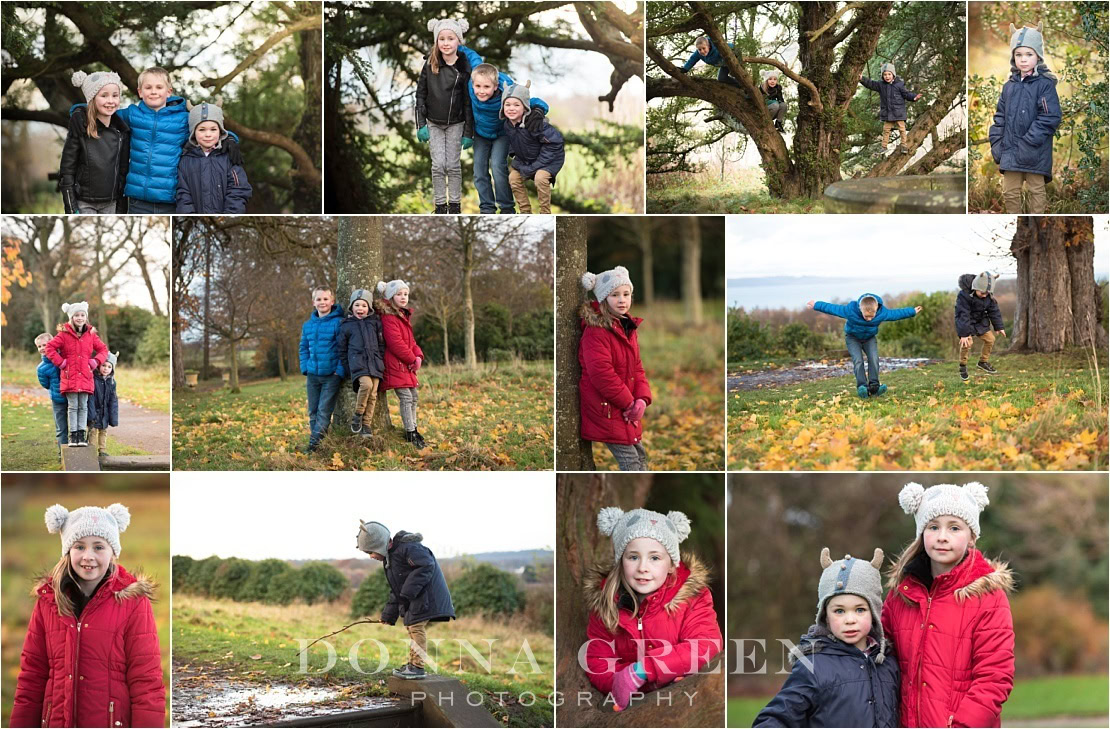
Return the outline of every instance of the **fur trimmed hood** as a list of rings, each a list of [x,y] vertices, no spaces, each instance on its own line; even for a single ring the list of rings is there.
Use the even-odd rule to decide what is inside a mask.
[[[374,310],[381,316],[403,316],[407,318],[411,317],[413,313],[413,309],[399,307],[390,300],[380,299],[375,299],[373,303]]]
[[[982,597],[994,591],[1003,591],[1009,595],[1015,591],[1015,582],[1012,570],[1008,567],[1008,563],[1000,560],[992,560],[983,558],[992,569],[990,573],[979,577],[966,586],[956,590],[955,595],[958,600],[964,600],[975,597]]]
[[[927,591],[936,588],[936,582],[940,580],[950,580],[951,584],[943,585],[935,591],[939,594],[952,593],[958,603],[973,598],[982,598],[994,592],[1001,591],[1008,595],[1014,592],[1016,588],[1013,572],[1005,561],[988,559],[977,549],[973,548],[969,554],[958,566],[948,573],[935,578],[932,585],[927,585],[922,582],[921,578],[913,573],[914,561],[923,560],[926,564],[928,559],[924,551],[913,560],[902,573],[895,584],[887,583],[907,604],[916,602],[905,593],[919,590]],[[907,590],[908,585],[915,586]]]
[[[117,564],[113,573],[107,579],[107,583],[103,588],[111,591],[117,601],[145,597],[151,601],[155,601],[155,595],[158,585],[154,579],[140,571],[133,575]],[[52,583],[49,573],[39,575],[34,581],[30,594],[37,599],[48,596],[50,600],[54,600],[54,592]]]
[[[711,569],[698,557],[690,553],[682,553],[680,565],[675,573],[676,579],[670,580],[662,589],[667,600],[663,608],[669,613],[674,612],[683,604],[691,600],[709,587]],[[613,566],[604,564],[597,564],[588,570],[583,586],[586,596],[587,608],[594,613],[599,613],[604,597],[604,584]],[[618,600],[627,594],[622,587],[618,595]]]
[[[578,314],[583,326],[592,326],[610,329],[619,319],[606,309],[601,307],[600,303],[596,301],[586,301],[579,307]],[[642,318],[629,316],[629,318],[637,328],[643,322]]]

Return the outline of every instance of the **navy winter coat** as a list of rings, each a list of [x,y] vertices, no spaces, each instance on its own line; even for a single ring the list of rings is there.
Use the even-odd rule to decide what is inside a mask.
[[[494,139],[505,134],[500,114],[503,94],[514,82],[510,76],[502,72],[499,76],[499,87],[487,101],[481,101],[474,92],[472,75],[467,82],[467,88],[471,102],[476,136],[488,139]],[[458,52],[465,56],[472,69],[485,62],[480,55],[466,46],[460,46]],[[529,101],[530,107],[539,107],[545,115],[549,112],[549,105],[541,99],[533,97]]]
[[[183,146],[189,135],[188,118],[189,114],[184,98],[170,95],[165,106],[155,112],[141,102],[120,109],[115,113],[121,116],[131,129],[130,165],[124,191],[127,197],[151,202],[174,203],[176,195],[178,168]]]
[[[699,61],[705,62],[708,66],[719,67],[723,64],[723,59],[719,51],[716,47],[712,40],[709,40],[709,53],[704,57],[695,49],[682,68],[685,73],[693,69]],[[735,50],[735,44],[729,44],[729,48]]]
[[[869,89],[878,92],[880,96],[880,120],[885,121],[905,121],[907,117],[906,102],[915,100],[918,94],[905,88],[903,80],[896,75],[889,84],[881,79],[875,80],[862,78],[859,83]]]
[[[553,185],[555,177],[563,165],[565,160],[563,135],[545,119],[541,133],[534,133],[528,130],[523,122],[516,126],[506,118],[504,122],[504,132],[509,137],[511,164],[524,178],[532,178],[538,170],[543,169],[551,173]]]
[[[850,335],[862,341],[875,337],[882,322],[899,320],[916,316],[915,307],[906,307],[895,309],[886,309],[880,296],[874,294],[864,293],[854,302],[844,305],[833,304],[821,301],[814,302],[814,310],[846,319],[844,330],[845,334]],[[869,321],[864,318],[860,310],[859,302],[866,297],[872,297],[877,301],[878,307],[875,317]]]
[[[976,276],[972,274],[963,274],[959,279],[960,290],[957,296],[955,306],[955,323],[958,337],[979,336],[991,330],[1004,331],[1002,316],[997,302],[991,293],[981,298],[974,293],[971,287]]]
[[[334,304],[332,310],[322,318],[315,309],[308,320],[303,324],[299,346],[300,371],[302,375],[330,376],[331,375],[346,376],[346,364],[340,360],[337,342],[337,333],[344,317],[343,308],[338,304]]]
[[[336,337],[340,361],[345,364],[355,390],[358,391],[358,377],[368,376],[380,379],[384,376],[384,355],[385,347],[380,316],[372,311],[365,318],[360,319],[351,314],[342,321]]]
[[[226,138],[206,156],[200,146],[191,141],[187,143],[179,163],[176,198],[176,213],[225,214],[243,214],[246,210],[246,205],[252,194],[252,190],[243,167],[232,163],[229,154],[229,146],[236,143]]]
[[[825,627],[815,625],[800,639],[799,650],[811,663],[812,669],[791,653],[792,672],[778,693],[756,718],[753,727],[899,727],[899,690],[900,672],[889,642],[871,645],[866,653],[833,637]]]
[[[1044,74],[1042,66],[1023,79],[1016,69],[1003,87],[989,134],[992,158],[1002,171],[1026,172],[1043,175],[1046,183],[1052,180],[1052,143],[1055,132],[1061,121],[1061,112],[1055,79]]]
[[[52,402],[60,404],[66,404],[67,400],[66,396],[60,392],[60,385],[61,377],[59,368],[43,354],[42,360],[37,369],[37,376],[41,386],[49,391]]]
[[[402,530],[394,535],[386,556],[385,575],[390,588],[390,594],[380,616],[383,623],[394,625],[400,616],[406,626],[425,621],[448,621],[456,617],[447,584],[433,553],[422,543],[422,534],[410,533]]]
[[[88,400],[88,428],[105,429],[109,427],[118,427],[118,403],[114,373],[108,377],[104,377],[97,371],[94,375],[94,391]]]

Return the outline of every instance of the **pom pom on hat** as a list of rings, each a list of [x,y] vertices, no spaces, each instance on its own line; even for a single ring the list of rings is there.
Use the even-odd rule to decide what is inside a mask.
[[[88,75],[84,71],[78,70],[73,73],[71,77],[71,81],[73,86],[79,87],[83,85]]]
[[[597,519],[597,524],[600,531],[606,536],[611,536],[619,523],[625,512],[618,507],[606,507],[600,510]]]
[[[898,500],[900,505],[906,513],[911,515],[915,513],[920,506],[924,492],[924,487],[920,484],[911,482],[905,485],[899,493]]]
[[[124,532],[130,524],[131,516],[127,507],[119,503],[113,503],[106,509],[111,516],[115,519],[119,532]]]
[[[57,533],[61,531],[64,526],[69,514],[69,510],[59,504],[55,504],[47,509],[45,513],[45,522],[49,533]]]
[[[980,510],[990,503],[987,493],[988,488],[980,482],[971,482],[964,485],[964,489],[976,504]]]
[[[583,288],[588,291],[593,290],[597,278],[596,274],[586,272],[582,274],[581,281]]]
[[[686,539],[691,532],[691,523],[688,517],[683,512],[677,511],[671,511],[667,513],[667,517],[674,525],[680,542]]]

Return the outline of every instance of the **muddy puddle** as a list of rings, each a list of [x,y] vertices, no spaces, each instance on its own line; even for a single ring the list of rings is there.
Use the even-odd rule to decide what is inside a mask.
[[[754,390],[780,387],[839,376],[850,376],[854,372],[850,358],[845,360],[805,361],[789,366],[770,369],[745,371],[729,373],[727,377],[727,388],[729,392],[744,390]],[[928,358],[892,358],[880,357],[880,372],[886,372],[902,369],[921,367],[942,361]]]

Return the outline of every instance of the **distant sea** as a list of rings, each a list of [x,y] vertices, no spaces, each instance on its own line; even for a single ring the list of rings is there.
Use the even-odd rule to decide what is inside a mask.
[[[769,277],[728,279],[726,287],[727,306],[741,306],[749,310],[756,308],[773,309],[783,308],[802,309],[809,300],[842,301],[854,300],[864,293],[870,292],[883,296],[918,291],[929,293],[942,290],[956,291],[959,273],[955,273],[951,277],[903,278],[893,278],[880,276],[835,278],[817,277]]]

